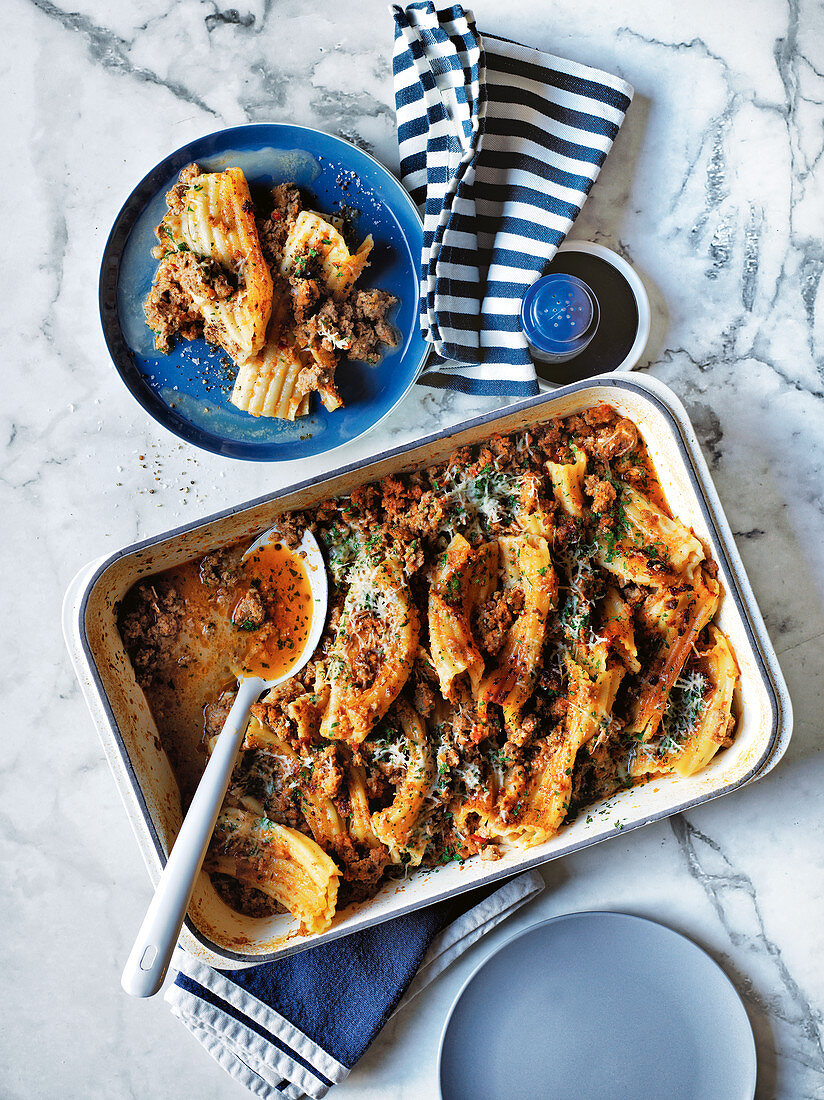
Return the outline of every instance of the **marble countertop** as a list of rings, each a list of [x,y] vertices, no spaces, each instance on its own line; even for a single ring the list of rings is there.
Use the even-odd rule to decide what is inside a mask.
[[[243,1094],[170,1016],[162,1001],[134,1002],[120,992],[119,972],[149,895],[147,877],[64,650],[59,615],[63,591],[80,564],[127,543],[326,468],[333,460],[265,466],[237,463],[193,450],[152,423],[130,397],[110,364],[99,330],[96,299],[98,259],[113,218],[134,182],[172,149],[205,132],[246,121],[294,121],[342,134],[397,167],[390,69],[391,21],[383,1],[250,0],[223,10],[212,0],[71,0],[10,0],[4,10],[2,83],[7,142],[5,249],[4,294],[2,329],[4,395],[0,403],[3,698],[8,730],[0,770],[2,897],[0,1091],[8,1097],[237,1097]],[[758,1039],[760,1098],[824,1097],[824,755],[821,750],[824,616],[824,430],[823,183],[824,15],[814,0],[702,0],[677,6],[646,0],[623,4],[477,0],[479,27],[618,72],[638,89],[624,127],[573,235],[602,242],[630,257],[650,288],[655,320],[645,368],[674,388],[692,416],[794,697],[796,730],[784,761],[763,783],[548,866],[542,899],[474,949],[392,1023],[335,1097],[345,1100],[407,1100],[434,1097],[438,1037],[448,1007],[463,978],[495,943],[529,921],[577,909],[612,908],[654,917],[689,935],[720,961],[743,995]],[[491,407],[491,403],[419,387],[378,431],[334,456],[335,465]]]

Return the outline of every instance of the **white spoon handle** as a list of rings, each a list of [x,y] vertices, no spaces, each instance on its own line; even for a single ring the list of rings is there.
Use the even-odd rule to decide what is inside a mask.
[[[232,772],[250,708],[267,685],[257,677],[241,681],[236,699],[225,722],[177,837],[122,974],[121,985],[126,992],[135,997],[151,997],[161,988],[183,923],[195,882],[199,873]]]

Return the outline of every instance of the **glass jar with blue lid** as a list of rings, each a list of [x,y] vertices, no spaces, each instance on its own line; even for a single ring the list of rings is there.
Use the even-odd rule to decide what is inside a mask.
[[[521,307],[521,325],[534,357],[546,362],[564,362],[580,354],[590,343],[597,332],[600,316],[598,301],[584,282],[572,274],[557,272],[543,276],[532,285],[524,296]]]

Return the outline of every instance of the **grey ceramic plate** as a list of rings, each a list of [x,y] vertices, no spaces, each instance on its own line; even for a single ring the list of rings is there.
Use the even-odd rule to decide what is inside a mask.
[[[728,977],[702,949],[675,932],[650,920],[618,913],[588,912],[558,917],[530,927],[507,942],[468,979],[452,1008],[441,1041],[439,1075],[443,1100],[677,1100],[753,1100],[756,1078],[756,1054],[752,1031],[743,1004]]]

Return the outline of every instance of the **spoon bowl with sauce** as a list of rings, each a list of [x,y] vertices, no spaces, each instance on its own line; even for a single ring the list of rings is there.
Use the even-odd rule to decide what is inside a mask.
[[[318,645],[326,617],[328,590],[326,568],[316,539],[306,530],[297,548],[288,547],[275,527],[256,540],[243,555],[244,574],[249,578],[249,591],[239,599],[231,616],[235,626],[250,633],[249,643],[237,664],[238,693],[214,746],[123,971],[121,985],[131,996],[150,997],[160,990],[224,799],[252,707],[263,693],[295,675],[306,665]]]

